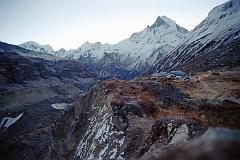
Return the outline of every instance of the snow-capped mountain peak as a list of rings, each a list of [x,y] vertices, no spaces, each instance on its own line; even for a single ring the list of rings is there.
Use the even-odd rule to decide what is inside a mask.
[[[41,52],[45,53],[59,57],[66,57],[68,54],[74,52],[71,50],[67,51],[63,48],[59,49],[60,50],[54,51],[53,49],[49,44],[43,45],[40,44],[36,42],[32,41],[27,41],[29,42],[25,42],[19,45],[19,46],[29,50]]]
[[[68,52],[63,48],[62,48],[57,51],[61,52]]]
[[[175,25],[175,21],[174,21],[169,18],[165,16],[158,16],[155,22],[156,23],[154,23],[149,27],[151,28],[155,28],[161,26],[165,26],[170,27]]]
[[[192,30],[190,36],[180,45],[173,50],[169,55],[169,57],[163,57],[159,59],[155,68],[159,71],[168,69],[176,67],[190,60],[195,57],[209,53],[214,50],[222,46],[232,42],[240,38],[240,0],[232,0],[216,7],[211,10],[206,18],[197,26]]]
[[[67,59],[81,59],[82,62],[85,59],[94,59],[94,62],[87,60],[87,62],[92,63],[101,63],[104,67],[106,62],[106,64],[110,64],[121,63],[115,65],[120,66],[124,66],[125,69],[136,70],[144,70],[150,65],[161,55],[167,54],[188,37],[189,31],[181,27],[173,20],[165,16],[159,16],[156,20],[152,25],[147,27],[143,30],[134,34],[128,38],[118,43],[113,45],[107,44],[103,44],[99,42],[94,43],[86,42],[79,47],[75,50],[68,51],[60,50],[55,52],[47,46],[43,45],[27,43],[29,45],[19,45],[28,49],[41,51],[49,53],[60,57],[64,57]],[[156,49],[161,48],[161,53],[157,54],[152,54]]]
[[[239,12],[240,6],[240,1],[238,0],[231,0],[233,1],[229,1],[212,9],[209,13],[208,16],[213,17],[218,16],[220,18],[223,18],[223,15],[226,14],[225,17],[228,13],[230,15],[234,13]],[[219,16],[220,14],[220,17]]]
[[[157,28],[159,28],[161,26],[163,28],[169,28],[178,30],[180,32],[184,33],[188,33],[188,30],[184,28],[179,25],[173,20],[169,18],[166,16],[158,16],[155,22],[156,23],[154,23],[149,27],[150,26],[146,27],[151,30]]]
[[[58,51],[54,51],[53,55],[54,54],[56,56],[61,57],[65,57],[68,53],[70,51],[67,51],[63,48],[59,49]]]
[[[87,41],[83,44],[82,44],[80,48],[89,49],[97,48],[102,46],[102,43],[100,42],[91,43],[88,41]]]
[[[162,25],[168,25],[166,21],[165,21],[159,16],[158,15],[157,19],[154,24],[151,25],[150,28],[154,28],[158,27]]]
[[[146,44],[155,45],[154,49],[156,49],[160,47],[165,45],[169,45],[173,47],[175,47],[184,40],[185,40],[189,33],[189,31],[181,27],[173,20],[165,16],[159,16],[153,24],[149,27],[149,26],[142,31],[137,33],[135,33],[130,37],[129,41],[133,43],[139,44],[146,45]]]
[[[192,32],[191,38],[188,42],[190,43],[196,40],[201,39],[202,39],[202,43],[208,42],[209,41],[213,39],[217,39],[215,41],[220,41],[219,46],[224,39],[223,37],[227,37],[225,36],[228,35],[234,34],[238,32],[240,27],[240,0],[233,0],[225,3],[216,7],[209,12],[208,17],[197,26]]]
[[[108,50],[112,46],[108,44],[103,44],[100,42],[91,43],[87,41],[83,44],[77,49],[73,52],[72,52],[70,56],[75,59],[77,59],[82,56],[85,57],[90,57],[88,56],[92,57],[101,58],[104,56],[104,52]]]
[[[29,42],[25,42],[19,45],[20,46],[27,49],[34,51],[44,52],[50,54],[54,54],[54,50],[53,49],[49,44],[45,45],[38,44],[37,42],[31,41],[27,41]]]

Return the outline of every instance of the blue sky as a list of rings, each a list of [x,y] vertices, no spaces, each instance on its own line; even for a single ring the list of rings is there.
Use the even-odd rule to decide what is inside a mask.
[[[143,30],[148,25],[152,25],[158,16],[164,15],[174,20],[183,27],[191,30],[204,19],[212,8],[228,0],[0,0],[0,41],[2,41],[14,44],[19,44],[30,40],[35,41],[41,44],[50,44],[55,49],[65,48],[66,49],[76,48],[86,41],[95,42],[99,41],[103,43],[107,43],[114,44],[128,37],[133,33]]]

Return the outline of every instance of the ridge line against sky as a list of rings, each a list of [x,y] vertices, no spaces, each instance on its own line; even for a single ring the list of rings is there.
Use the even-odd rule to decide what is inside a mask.
[[[0,41],[15,44],[19,44],[28,41],[34,41],[41,44],[49,44],[56,50],[61,48],[70,49],[77,48],[86,41],[93,42],[98,42],[114,44],[131,36],[134,32],[138,32],[142,30],[148,25],[153,24],[157,17],[164,15],[172,19],[181,26],[187,29],[191,30],[203,20],[211,9],[227,1],[228,0],[144,0],[39,0],[0,0]]]

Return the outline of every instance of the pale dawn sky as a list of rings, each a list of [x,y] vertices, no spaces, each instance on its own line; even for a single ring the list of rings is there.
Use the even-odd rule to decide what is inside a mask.
[[[147,25],[151,25],[156,20],[157,16],[162,16],[164,15],[174,20],[180,25],[185,28],[191,30],[204,19],[212,8],[228,0],[0,0],[0,41],[1,41],[13,44],[19,44],[28,41],[35,41],[41,44],[49,44],[56,50],[61,48],[70,49],[78,48],[83,43],[86,41],[93,42],[98,42],[114,44],[128,37],[133,33],[143,30]]]

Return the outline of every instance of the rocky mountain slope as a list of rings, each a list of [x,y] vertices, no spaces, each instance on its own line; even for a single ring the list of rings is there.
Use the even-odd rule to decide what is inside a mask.
[[[50,77],[55,77],[62,80],[66,79],[70,79],[77,80],[77,78],[94,78],[97,76],[88,69],[81,65],[78,61],[70,60],[58,60],[52,55],[53,59],[49,60],[41,58],[37,55],[38,58],[33,57],[32,54],[33,52],[20,47],[0,42],[0,46],[1,52],[0,56],[1,66],[1,85],[3,86],[7,84],[16,83],[24,83],[24,81],[33,80],[46,79]],[[35,52],[38,53],[40,52]]]
[[[56,60],[60,59],[60,58],[44,52],[30,50],[14,45],[2,42],[0,42],[0,52],[14,52],[24,57],[40,58],[48,60]]]
[[[214,9],[210,11],[207,18],[202,21],[191,33],[188,39],[179,46],[172,51],[169,55],[165,56],[161,56],[157,61],[155,66],[149,68],[148,73],[150,73],[179,68],[187,70],[206,70],[214,66],[215,67],[227,65],[225,60],[228,59],[226,62],[239,63],[239,57],[240,33],[240,0],[232,0],[214,8]],[[196,64],[196,61],[201,64]]]
[[[0,146],[0,159],[35,159],[37,154],[39,159],[42,159],[44,155],[43,153],[47,152],[51,136],[51,127],[54,122],[61,114],[62,110],[77,98],[94,86],[97,80],[95,74],[82,66],[79,62],[72,60],[67,61],[65,60],[49,60],[38,58],[33,58],[33,54],[38,53],[42,56],[42,52],[33,52],[17,46],[7,44],[1,42],[0,45]],[[7,153],[13,153],[17,155],[17,157]]]
[[[14,93],[15,97],[13,100],[10,91],[1,93],[1,101],[3,96],[5,100],[1,102],[1,110],[0,114],[1,118],[16,117],[22,114],[19,120],[6,129],[0,135],[0,142],[1,146],[0,151],[1,159],[96,159],[160,159],[180,159],[181,156],[187,159],[210,159],[238,159],[239,147],[239,138],[240,134],[238,130],[232,130],[240,128],[239,119],[239,109],[240,103],[239,94],[240,90],[239,85],[239,68],[235,68],[231,70],[217,70],[210,72],[201,73],[191,76],[186,80],[181,78],[164,76],[156,74],[149,77],[141,77],[130,81],[116,80],[110,80],[101,82],[89,92],[84,95],[79,97],[79,93],[75,92],[69,88],[66,88],[67,83],[62,86],[57,83],[56,79],[52,79],[52,85],[49,81],[43,81],[47,90],[42,86],[38,88],[36,83],[31,82],[36,88],[40,94],[34,96],[35,93],[30,89],[30,83],[25,82],[22,86],[29,89],[23,92],[20,90]],[[38,102],[38,103],[23,99],[24,95],[35,101],[37,96],[47,95],[48,99]],[[77,97],[69,99],[73,93],[76,93]],[[212,129],[208,127],[226,127]],[[19,103],[14,105],[9,102]]]
[[[185,81],[180,79],[161,77],[157,76],[138,78],[131,81],[111,80],[103,82],[87,94],[74,103],[54,125],[51,158],[69,159],[159,159],[156,157],[165,157],[165,159],[181,159],[180,157],[187,159],[209,158],[218,159],[217,157],[224,159],[237,159],[239,148],[239,131],[224,129],[211,129],[207,131],[208,127],[223,127],[239,129],[239,111],[240,100],[238,94],[240,90],[239,85],[239,71],[224,71],[217,75],[218,71],[214,73],[203,73],[193,76],[190,81]],[[186,152],[186,155],[177,156],[179,151]],[[198,148],[205,145],[207,148]],[[220,86],[226,86],[225,90]],[[222,151],[227,148],[228,152]],[[178,152],[172,155],[170,154],[174,152]],[[196,154],[192,154],[193,150]]]
[[[87,91],[94,85],[97,80],[96,75],[89,70],[83,67],[79,62],[75,61],[61,61],[63,60],[54,61],[44,60],[44,59],[24,57],[14,52],[0,52],[0,90],[1,96],[0,100],[1,108],[3,110],[16,107],[38,103],[55,97],[57,102],[58,97],[65,99],[73,98]]]

